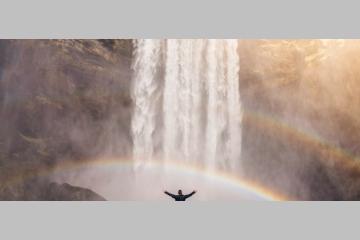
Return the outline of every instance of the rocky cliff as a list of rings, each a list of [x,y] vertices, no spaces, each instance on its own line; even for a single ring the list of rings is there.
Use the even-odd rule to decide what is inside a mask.
[[[18,180],[37,176],[39,169],[51,168],[57,165],[59,161],[73,161],[78,162],[84,159],[96,158],[98,154],[125,155],[130,151],[131,143],[129,130],[131,101],[129,88],[132,46],[131,40],[0,40],[0,172],[1,188],[10,189],[8,183],[14,178]]]

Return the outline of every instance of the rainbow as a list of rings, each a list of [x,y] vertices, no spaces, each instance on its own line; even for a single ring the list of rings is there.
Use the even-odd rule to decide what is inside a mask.
[[[296,128],[285,122],[273,117],[263,114],[259,112],[246,110],[244,113],[244,117],[243,121],[245,121],[252,125],[256,126],[259,129],[263,129],[271,133],[275,136],[279,136],[279,133],[283,134],[304,144],[312,150],[322,153],[320,152],[325,148],[332,157],[332,159],[338,163],[344,164],[350,168],[357,168],[360,172],[360,167],[358,163],[360,159],[348,152],[343,149],[333,145],[325,140],[303,129]]]
[[[162,161],[152,160],[151,162],[144,164],[144,168],[164,168],[184,173],[200,175],[215,181],[219,181],[242,191],[246,190],[266,200],[280,201],[289,200],[289,198],[264,187],[254,182],[240,178],[223,171],[206,169],[205,167],[186,164],[179,162],[166,162],[166,164]],[[41,177],[49,177],[53,174],[79,169],[83,167],[94,166],[102,166],[131,167],[133,166],[133,162],[131,158],[101,158],[103,159],[76,161],[65,161],[57,166],[56,168],[41,168],[36,171],[36,176]],[[6,181],[7,184],[15,184],[20,181],[33,176],[33,174],[20,174],[22,175],[14,176]]]
[[[275,136],[279,136],[279,131],[291,139],[303,143],[309,148],[322,154],[323,147],[331,154],[332,160],[351,170],[360,171],[360,167],[356,157],[347,152],[342,149],[328,143],[324,140],[302,129],[295,128],[285,122],[258,112],[245,110],[243,121],[259,129],[262,129]],[[205,176],[208,178],[223,182],[230,185],[235,186],[242,190],[247,190],[269,200],[291,200],[289,197],[269,189],[255,182],[232,175],[227,172],[218,170],[210,170],[203,166],[188,164],[181,161],[174,161],[166,162],[165,166],[163,161],[153,160],[145,165],[152,168],[168,167],[173,170]],[[55,168],[41,168],[36,170],[36,176],[49,176],[60,171],[65,171],[92,165],[112,165],[128,167],[133,165],[132,157],[126,157],[124,158],[102,158],[89,160],[65,161],[61,163]],[[35,176],[32,174],[18,174],[17,176],[13,176],[5,183],[15,183],[27,177]]]
[[[153,168],[161,169],[161,168],[178,172],[196,175],[203,176],[210,180],[221,182],[227,185],[235,187],[242,191],[245,190],[255,194],[262,198],[268,200],[272,200],[279,201],[290,200],[286,196],[266,188],[254,182],[240,178],[227,172],[213,169],[208,169],[205,167],[199,165],[185,164],[181,162],[177,161],[169,161],[165,162],[156,160],[153,159],[147,163],[145,163],[143,167],[144,169]],[[86,166],[95,166],[97,165],[102,166],[107,165],[114,166],[133,167],[133,162],[131,158],[124,159],[114,158],[109,158],[107,159],[103,159],[91,161],[87,161],[87,163],[76,163],[66,164],[58,167],[53,173],[63,171],[72,170]]]

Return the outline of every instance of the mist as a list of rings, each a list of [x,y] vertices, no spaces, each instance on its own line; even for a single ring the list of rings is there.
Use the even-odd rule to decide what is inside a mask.
[[[133,141],[131,134],[131,124],[134,106],[130,91],[134,73],[132,68],[134,47],[132,40],[0,40],[0,157],[1,199],[28,199],[27,195],[36,195],[43,182],[65,182],[90,189],[117,200],[157,199],[153,192],[142,198],[139,192],[131,197],[131,191],[137,186],[130,167],[121,179],[121,170],[117,167],[89,169],[87,162],[91,160],[114,159],[132,159]],[[247,179],[286,196],[292,200],[358,200],[360,196],[360,171],[358,160],[360,149],[358,142],[360,135],[359,108],[360,100],[359,77],[360,79],[360,40],[239,40],[237,49],[239,56],[239,91],[243,110],[242,127],[241,156],[237,161],[240,166],[239,177]],[[224,192],[224,185],[211,192],[211,186],[201,176],[197,176],[199,187],[210,194],[197,196],[200,200],[215,199],[238,199],[232,192]],[[159,183],[156,192],[168,187],[175,191],[181,184],[180,177],[174,173],[168,178],[160,181],[158,175],[149,176],[153,185]],[[83,166],[72,170],[58,172],[68,163]],[[110,191],[117,186],[124,191],[118,191],[116,196]],[[184,190],[192,191],[191,184],[184,184]],[[112,179],[110,172],[115,172]]]
[[[4,191],[13,188],[12,181],[22,182],[31,179],[37,179],[38,174],[46,169],[51,170],[67,161],[78,162],[103,156],[125,156],[131,151],[131,143],[129,129],[131,103],[129,89],[131,75],[130,71],[131,59],[131,41],[91,40],[3,40],[0,42],[2,51],[1,82],[0,128],[1,140],[1,177],[12,185],[3,184]]]

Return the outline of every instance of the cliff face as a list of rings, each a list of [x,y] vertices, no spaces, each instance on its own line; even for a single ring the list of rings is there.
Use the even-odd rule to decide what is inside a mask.
[[[241,88],[240,92],[245,110],[243,124],[243,150],[242,159],[244,174],[250,178],[260,182],[271,189],[277,189],[295,199],[316,200],[350,200],[359,199],[360,187],[360,146],[358,142],[360,138],[359,106],[360,102],[360,71],[358,67],[360,52],[360,40],[331,40],[327,41],[317,40],[242,40],[239,49],[241,62],[240,79]]]
[[[129,86],[130,86],[132,44],[131,40],[0,40],[0,47],[0,177],[3,187],[14,178],[21,182],[23,178],[35,177],[39,169],[53,167],[60,161],[80,161],[84,159],[94,158],[99,155],[127,155],[131,149],[130,132],[130,110],[131,106]]]

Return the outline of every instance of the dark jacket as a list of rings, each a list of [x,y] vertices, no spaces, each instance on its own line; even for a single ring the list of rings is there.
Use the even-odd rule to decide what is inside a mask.
[[[195,194],[195,191],[192,192],[192,193],[185,195],[178,195],[172,194],[166,191],[164,193],[175,199],[175,201],[186,201],[186,199],[190,197],[194,194]]]

